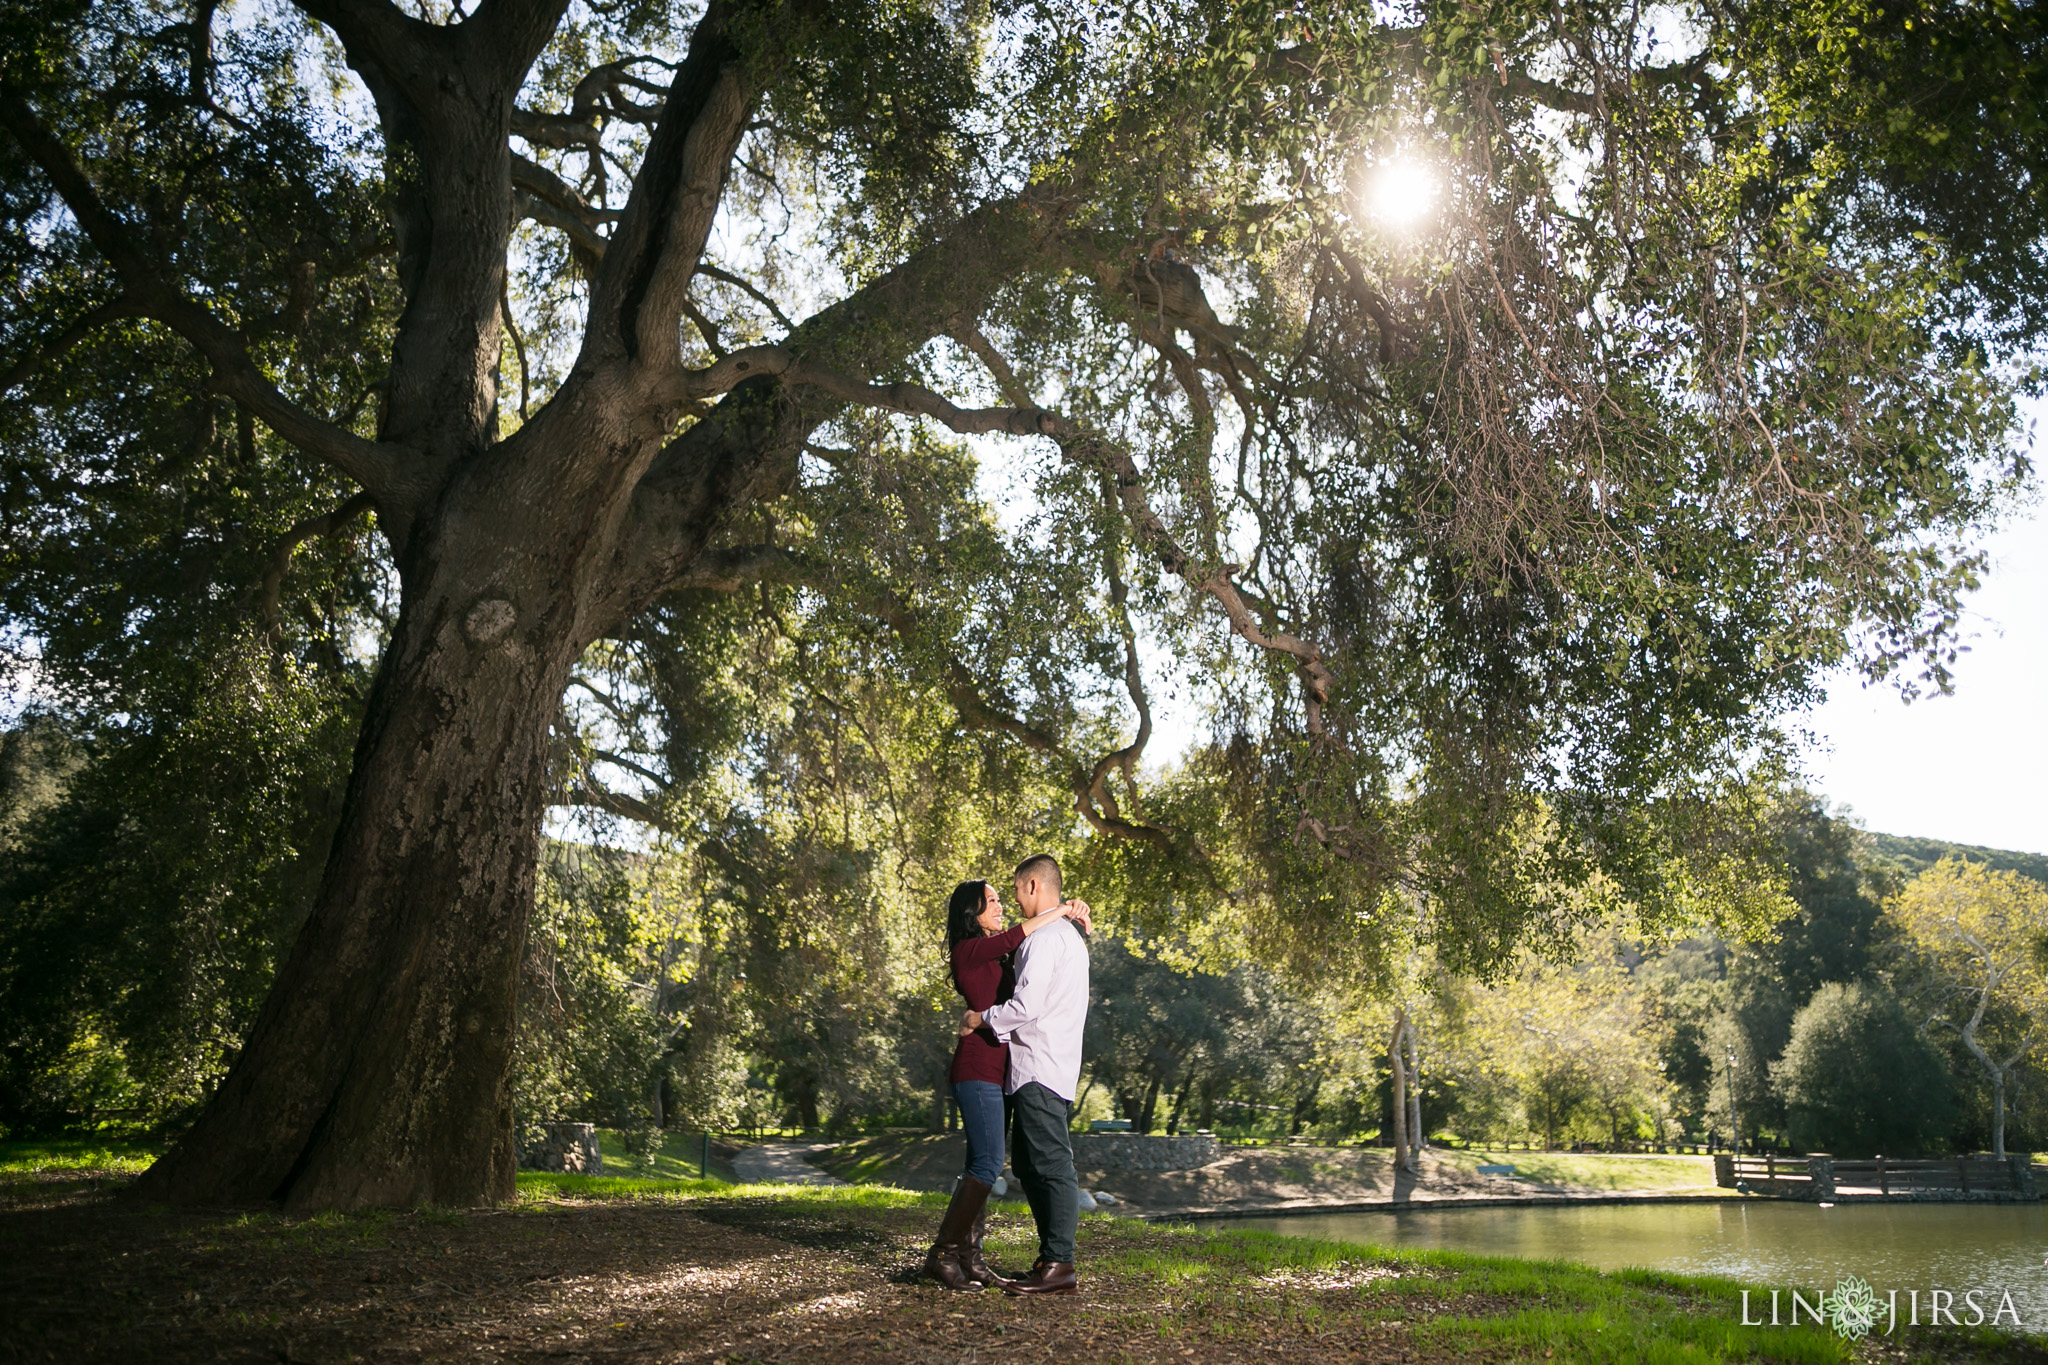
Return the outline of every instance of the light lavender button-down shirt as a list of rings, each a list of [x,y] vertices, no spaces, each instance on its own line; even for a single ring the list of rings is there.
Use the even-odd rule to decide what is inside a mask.
[[[1012,1094],[1035,1081],[1071,1103],[1077,1095],[1090,986],[1088,948],[1075,923],[1066,919],[1032,933],[1017,950],[1015,987],[1010,999],[982,1013],[984,1022],[1009,1048],[1005,1093]]]

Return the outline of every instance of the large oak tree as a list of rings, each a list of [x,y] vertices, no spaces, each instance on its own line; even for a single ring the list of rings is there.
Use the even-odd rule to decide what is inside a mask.
[[[1479,961],[1619,888],[1641,905],[1683,915],[1748,871],[1724,795],[1777,739],[1774,718],[1838,660],[1940,662],[1974,562],[1964,541],[2011,474],[2009,395],[1986,365],[1941,242],[1899,237],[1897,215],[1725,8],[1659,32],[1630,6],[1167,4],[1130,8],[714,1],[702,8],[483,0],[474,9],[302,0],[302,15],[192,8],[135,2],[12,6],[4,74],[13,387],[12,458],[108,403],[48,378],[116,331],[137,358],[123,393],[191,383],[235,415],[240,441],[199,439],[195,459],[244,458],[244,478],[334,492],[274,543],[252,610],[273,616],[293,550],[370,511],[399,587],[323,881],[258,1020],[199,1122],[141,1183],[160,1200],[342,1206],[488,1202],[513,1188],[507,1061],[543,811],[563,796],[662,818],[587,774],[563,788],[555,727],[578,662],[607,644],[667,645],[683,664],[643,680],[676,731],[692,725],[692,603],[745,589],[791,593],[886,632],[963,725],[1040,756],[1117,857],[1268,905],[1292,946],[1337,953],[1421,907],[1430,932]],[[1222,742],[1142,811],[1136,763],[1150,732],[1142,632],[1179,644],[1229,698]],[[1018,440],[1039,460],[1032,532],[993,538],[953,436]],[[73,534],[120,495],[119,478],[29,477],[45,537]],[[1114,734],[1062,682],[1064,661],[1124,690],[1134,721]],[[256,424],[295,450],[301,468],[256,470]],[[971,650],[989,636],[1033,644],[998,674]],[[55,611],[10,624],[54,633]]]

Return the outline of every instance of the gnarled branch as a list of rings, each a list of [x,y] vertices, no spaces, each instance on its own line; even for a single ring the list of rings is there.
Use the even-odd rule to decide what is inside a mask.
[[[693,35],[686,58],[676,72],[635,185],[593,282],[585,351],[644,363],[657,376],[680,363],[678,325],[686,292],[707,241],[733,158],[765,79],[772,74],[775,52],[744,53],[727,27],[728,6],[713,0]],[[772,20],[759,29],[766,34],[780,31]]]
[[[519,194],[515,202],[515,214],[563,232],[569,239],[572,253],[586,277],[594,274],[605,253],[607,244],[597,228],[617,218],[617,213],[592,207],[574,187],[531,159],[515,153],[511,157],[511,183]]]
[[[127,225],[106,205],[70,150],[16,92],[0,91],[0,118],[31,158],[40,166],[92,242],[113,267],[134,310],[163,322],[197,348],[213,365],[215,387],[236,399],[297,448],[330,464],[377,495],[380,502],[405,498],[399,451],[390,445],[367,440],[317,417],[292,402],[256,365],[241,337],[204,305],[178,289],[131,238]]]
[[[1255,646],[1294,657],[1307,687],[1310,729],[1321,732],[1320,713],[1337,681],[1318,648],[1290,632],[1261,623],[1232,577],[1239,566],[1226,564],[1211,568],[1198,564],[1176,540],[1150,504],[1142,474],[1130,453],[1053,411],[1031,407],[963,409],[925,387],[914,383],[868,384],[785,355],[778,348],[763,347],[755,363],[789,383],[811,386],[846,402],[932,418],[962,434],[1044,435],[1054,439],[1069,460],[1103,471],[1111,477],[1119,503],[1137,540],[1156,556],[1164,568],[1221,604],[1233,630]]]
[[[94,330],[117,318],[134,316],[137,310],[134,304],[123,295],[87,311],[61,330],[55,336],[0,374],[0,396],[4,396],[43,366],[60,357]]]
[[[1098,832],[1149,843],[1171,857],[1188,852],[1170,832],[1122,815],[1104,789],[1103,774],[1140,753],[1151,731],[1149,712],[1138,692],[1141,720],[1138,741],[1099,760],[1092,769],[1076,760],[1057,737],[997,704],[982,690],[969,666],[949,651],[943,655],[943,676],[938,680],[957,716],[965,727],[1008,734],[1030,750],[1061,762],[1078,811]],[[846,592],[845,578],[776,545],[749,545],[707,554],[680,585],[732,592],[754,582],[802,583],[824,592]],[[925,637],[924,615],[885,584],[869,584],[856,589],[864,604],[900,639],[909,645]]]
[[[267,634],[275,634],[279,624],[279,605],[283,579],[298,547],[310,540],[334,535],[351,521],[374,507],[374,500],[368,492],[358,492],[328,512],[303,519],[292,526],[274,545],[259,590],[259,618]]]

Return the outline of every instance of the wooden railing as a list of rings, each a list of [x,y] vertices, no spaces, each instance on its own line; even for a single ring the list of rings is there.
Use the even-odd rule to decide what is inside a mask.
[[[2031,1158],[1997,1158],[1984,1155],[1940,1159],[1906,1160],[1879,1158],[1872,1160],[1835,1160],[1833,1164],[1835,1189],[1874,1190],[1881,1194],[1906,1193],[1922,1190],[1952,1190],[1963,1193],[2021,1192],[2030,1183],[2018,1165]]]
[[[1723,1154],[1714,1157],[1717,1185],[1757,1194],[1788,1198],[1813,1199],[1824,1197],[1817,1192],[1814,1163],[1811,1157],[1783,1157],[1771,1154],[1761,1157],[1742,1157]]]
[[[1979,1155],[1948,1158],[1843,1160],[1821,1152],[1799,1157],[1738,1157],[1726,1154],[1715,1157],[1716,1185],[1761,1195],[1819,1201],[1845,1197],[1939,1197],[1949,1193],[1968,1198],[2032,1198],[2037,1195],[2030,1155],[2016,1154],[2003,1158]]]

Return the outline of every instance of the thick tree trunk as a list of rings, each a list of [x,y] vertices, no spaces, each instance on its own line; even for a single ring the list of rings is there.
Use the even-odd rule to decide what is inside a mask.
[[[549,730],[573,663],[589,640],[675,584],[734,515],[791,485],[806,435],[841,404],[822,392],[796,402],[782,386],[759,376],[674,441],[679,417],[694,400],[677,342],[681,302],[712,226],[733,155],[790,33],[814,11],[747,18],[745,53],[714,2],[696,29],[591,289],[584,348],[564,384],[517,434],[499,443],[491,417],[510,209],[508,134],[516,91],[562,15],[562,0],[483,7],[461,25],[419,27],[380,6],[322,6],[376,100],[394,167],[394,223],[405,295],[376,449],[266,396],[265,420],[365,484],[404,580],[404,603],[367,709],[350,784],[317,897],[238,1058],[194,1129],[136,1184],[139,1197],[191,1205],[280,1201],[293,1208],[477,1204],[507,1197],[514,1187],[507,1068],[546,788]],[[1039,205],[1022,198],[979,210],[944,240],[807,321],[800,348],[811,361],[869,375],[889,369],[958,317],[971,317],[1047,238],[1052,224]],[[75,173],[67,194],[132,287],[161,296],[111,216],[95,211]],[[244,355],[180,307],[167,316],[229,376],[255,372]],[[797,1102],[803,1123],[817,1126],[816,1083]]]
[[[292,1208],[480,1204],[513,1194],[514,1159],[507,1079],[515,1025],[517,977],[533,895],[537,848],[545,800],[549,728],[584,633],[569,582],[519,574],[510,556],[442,554],[415,568],[395,633],[370,699],[347,799],[320,895],[239,1058],[195,1128],[136,1184],[142,1198],[189,1204],[236,1204],[277,1200]]]

